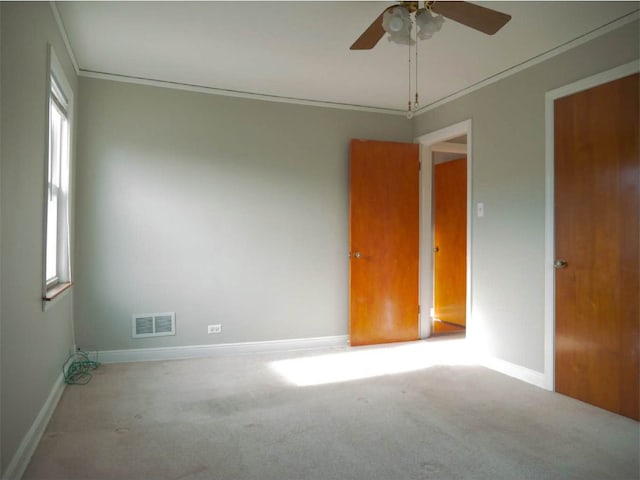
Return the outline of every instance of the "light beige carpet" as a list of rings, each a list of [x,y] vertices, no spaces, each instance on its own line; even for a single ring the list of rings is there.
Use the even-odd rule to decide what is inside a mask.
[[[367,350],[349,349],[228,356],[212,358],[100,366],[88,386],[68,386],[23,479],[151,479],[257,479],[261,480],[312,479],[368,480],[439,479],[639,479],[639,423],[477,366],[423,361],[433,344],[422,342],[407,356],[397,356],[397,347]],[[387,372],[381,376],[359,377]]]

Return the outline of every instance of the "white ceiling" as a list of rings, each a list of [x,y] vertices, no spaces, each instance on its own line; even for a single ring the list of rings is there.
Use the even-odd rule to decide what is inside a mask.
[[[81,73],[97,72],[271,96],[389,109],[404,111],[408,97],[408,47],[389,43],[385,37],[371,51],[350,51],[349,46],[390,2],[352,1],[328,2],[238,2],[57,2],[57,7]],[[422,106],[429,105],[588,34],[613,22],[637,18],[638,2],[589,1],[585,2],[520,2],[474,2],[512,15],[511,21],[494,36],[488,36],[449,20],[433,38],[419,43],[419,92]]]

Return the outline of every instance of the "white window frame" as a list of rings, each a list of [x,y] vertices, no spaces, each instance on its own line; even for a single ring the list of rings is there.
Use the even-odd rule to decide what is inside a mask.
[[[70,218],[71,172],[73,119],[74,103],[73,91],[65,75],[62,67],[51,45],[48,45],[48,63],[46,89],[45,157],[44,206],[42,288],[43,310],[47,309],[72,286],[70,235]],[[53,127],[56,118],[61,119]],[[54,249],[51,242],[55,242]],[[54,222],[50,225],[50,219]],[[54,254],[50,254],[53,248]]]

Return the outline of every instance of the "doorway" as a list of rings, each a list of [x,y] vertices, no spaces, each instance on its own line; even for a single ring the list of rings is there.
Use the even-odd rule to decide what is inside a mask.
[[[463,334],[466,330],[466,244],[467,214],[466,210],[467,194],[466,135],[432,146],[433,170],[433,280],[434,284],[433,295],[432,333],[437,336],[458,333]]]
[[[471,190],[472,178],[471,119],[415,139],[421,144],[421,194],[421,276],[421,305],[425,306],[421,320],[421,337],[426,338],[435,335],[461,334],[472,340],[474,334],[470,300],[471,296]],[[446,207],[444,214],[449,216],[449,221],[444,220],[445,224],[454,219],[452,232],[455,245],[438,245],[440,238],[436,239],[442,219],[438,205],[438,187],[445,192],[439,203],[442,208],[444,199]],[[452,246],[457,253],[449,257],[453,262],[447,263],[446,255],[451,253]],[[451,203],[457,203],[452,210]]]

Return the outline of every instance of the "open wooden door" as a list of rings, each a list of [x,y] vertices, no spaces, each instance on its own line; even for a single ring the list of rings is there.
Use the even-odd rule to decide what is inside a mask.
[[[462,327],[466,327],[467,243],[467,158],[463,157],[434,165],[434,320],[434,332],[453,331],[446,324],[456,325]]]
[[[350,186],[350,345],[363,345],[415,340],[419,337],[419,145],[362,140],[351,140]]]
[[[555,381],[556,391],[603,408],[639,420],[640,281],[639,264],[640,168],[639,145],[639,82],[636,74],[556,100],[554,105],[555,177]]]

